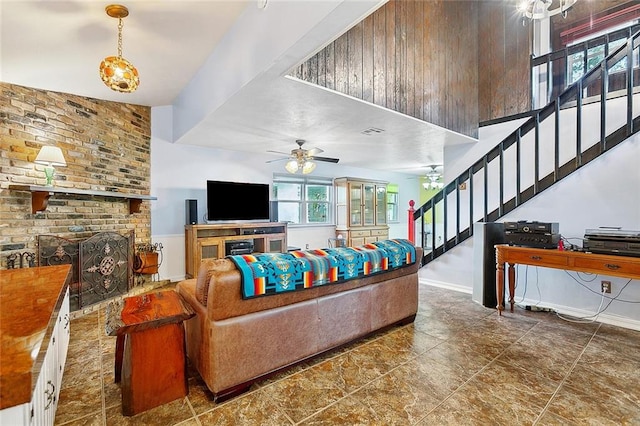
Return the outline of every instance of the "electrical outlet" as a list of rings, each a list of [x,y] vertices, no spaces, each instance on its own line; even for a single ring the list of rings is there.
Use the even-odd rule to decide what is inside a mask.
[[[604,293],[611,293],[611,282],[609,281],[603,281],[605,280],[601,281],[601,292]]]

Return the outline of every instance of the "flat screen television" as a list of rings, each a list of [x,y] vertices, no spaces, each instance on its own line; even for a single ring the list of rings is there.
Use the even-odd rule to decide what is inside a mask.
[[[248,183],[219,181],[207,180],[207,220],[211,222],[222,221],[228,222],[233,221],[269,221],[270,217],[270,205],[269,201],[270,195],[269,184]]]

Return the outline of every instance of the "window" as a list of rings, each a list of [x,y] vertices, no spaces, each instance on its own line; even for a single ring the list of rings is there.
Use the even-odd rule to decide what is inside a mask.
[[[392,184],[387,185],[387,209],[386,207],[387,215],[387,223],[395,222],[399,222],[398,213],[399,215],[398,208],[399,210],[398,201],[399,200],[398,193],[398,185]]]
[[[568,57],[569,71],[569,84],[572,84],[597,65],[599,65],[605,57],[605,45],[603,44],[591,48],[586,51],[587,55],[586,66],[586,70],[585,67],[584,52],[578,52]],[[626,69],[626,58],[624,58],[609,69],[609,73],[620,72],[624,72]],[[620,39],[609,43],[609,52],[613,52],[628,40],[624,39]]]
[[[593,68],[601,63],[605,56],[605,39],[603,36],[608,33],[612,34],[617,30],[625,29],[632,25],[637,23],[637,21],[631,21],[597,32],[591,33],[584,37],[576,40],[567,45],[568,47],[587,42],[594,41],[597,43],[596,39],[601,38],[602,42],[585,50],[572,54],[567,57],[567,64],[568,84],[572,84]],[[611,53],[627,42],[627,39],[623,37],[608,42],[608,52]],[[609,73],[622,72],[626,71],[626,57],[608,69]]]
[[[332,179],[316,177],[301,177],[282,175],[274,175],[273,188],[273,200],[278,202],[278,221],[302,225],[333,224],[333,184]]]

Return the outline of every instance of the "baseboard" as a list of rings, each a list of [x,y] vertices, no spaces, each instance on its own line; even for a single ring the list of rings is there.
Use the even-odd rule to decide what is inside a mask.
[[[471,294],[473,289],[469,287],[440,281],[432,280],[428,280],[423,278],[419,278],[419,283],[422,284],[442,288],[460,292],[464,293]]]
[[[569,316],[575,319],[590,317],[596,313],[593,311],[589,311],[552,303],[542,302],[540,300],[528,299],[519,300],[516,298],[516,305],[534,306],[551,309],[559,314]],[[640,331],[640,321],[633,320],[615,315],[608,314],[605,312],[595,317],[594,321],[625,328]],[[451,290],[469,294],[472,294],[472,288],[449,283],[421,278],[419,280],[420,284],[432,286]],[[508,304],[506,309],[509,309]]]

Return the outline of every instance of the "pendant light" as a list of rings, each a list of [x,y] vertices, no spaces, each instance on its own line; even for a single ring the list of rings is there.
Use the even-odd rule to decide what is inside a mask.
[[[115,91],[127,93],[135,91],[139,84],[139,78],[137,69],[129,61],[122,57],[122,35],[123,23],[122,19],[128,16],[129,12],[127,8],[122,5],[113,4],[107,6],[105,10],[108,16],[118,19],[118,29],[117,56],[108,56],[100,63],[100,75],[103,82],[110,88]]]

